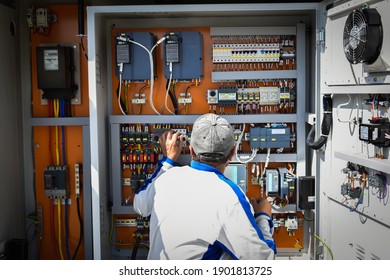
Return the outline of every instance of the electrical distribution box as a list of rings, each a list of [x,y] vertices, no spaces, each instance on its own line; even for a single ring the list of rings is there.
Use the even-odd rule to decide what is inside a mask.
[[[40,46],[36,48],[37,62],[38,88],[43,91],[43,98],[50,99],[71,99],[75,97],[75,92],[78,88],[74,81],[74,73],[75,69],[74,64],[74,48],[67,46],[59,46]]]

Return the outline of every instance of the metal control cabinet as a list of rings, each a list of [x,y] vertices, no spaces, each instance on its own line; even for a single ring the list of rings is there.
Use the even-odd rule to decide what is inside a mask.
[[[359,149],[361,145],[356,134],[350,134],[347,125],[334,119],[332,131],[325,148],[317,151],[308,151],[305,142],[308,129],[315,123],[317,135],[320,135],[320,122],[322,118],[322,94],[333,95],[333,112],[340,112],[340,118],[345,119],[353,108],[352,104],[344,106],[348,93],[361,102],[357,97],[369,93],[389,94],[388,76],[364,77],[359,74],[365,72],[361,65],[351,66],[360,84],[353,85],[354,78],[340,46],[342,38],[342,27],[350,10],[362,5],[364,1],[350,1],[353,5],[344,4],[329,6],[330,0],[319,3],[258,4],[143,6],[102,6],[88,7],[88,29],[91,153],[93,233],[94,259],[110,259],[112,252],[106,238],[109,233],[111,214],[106,201],[113,201],[112,211],[118,214],[129,214],[129,208],[121,204],[120,181],[121,176],[120,161],[120,126],[127,123],[138,124],[168,123],[181,124],[192,124],[197,115],[170,116],[144,115],[119,116],[112,113],[113,101],[111,97],[112,80],[110,71],[112,67],[110,35],[107,31],[109,26],[124,28],[153,28],[157,26],[165,28],[204,26],[214,27],[211,34],[216,35],[225,32],[234,17],[236,27],[229,30],[230,34],[238,34],[246,26],[262,29],[271,29],[274,34],[289,32],[297,36],[296,70],[261,71],[261,76],[255,71],[237,71],[233,73],[221,71],[211,71],[211,80],[224,81],[250,79],[297,79],[297,111],[291,114],[225,115],[230,123],[295,123],[296,152],[289,154],[281,153],[272,155],[272,160],[278,162],[296,162],[298,175],[303,176],[316,175],[315,200],[315,222],[304,222],[305,232],[321,236],[333,250],[337,259],[355,259],[357,248],[364,247],[368,253],[366,257],[389,259],[390,248],[383,244],[372,244],[370,240],[384,239],[389,230],[385,213],[389,206],[376,203],[364,204],[352,214],[340,199],[340,187],[344,178],[340,173],[346,162],[351,161],[382,172],[389,178],[388,150],[384,151],[384,159],[370,159]],[[295,258],[325,258],[330,257],[320,249],[321,244],[314,242],[309,251],[293,250],[280,255]],[[379,1],[372,5],[385,14],[389,13],[389,1]],[[383,59],[388,62],[388,34],[385,29]],[[281,210],[285,213],[297,210],[297,203]],[[266,162],[266,154],[258,154],[254,159],[259,162]],[[388,26],[389,17],[383,17],[384,26]],[[364,119],[368,117],[369,109],[363,109]],[[367,218],[365,225],[358,220],[361,216]],[[257,142],[251,134],[247,141]],[[302,214],[314,214],[310,209]],[[144,14],[149,20],[142,20]]]

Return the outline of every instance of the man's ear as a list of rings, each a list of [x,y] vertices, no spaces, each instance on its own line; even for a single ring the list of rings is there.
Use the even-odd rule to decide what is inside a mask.
[[[235,155],[236,146],[234,146],[229,154],[228,158],[230,162],[232,160],[234,155]]]

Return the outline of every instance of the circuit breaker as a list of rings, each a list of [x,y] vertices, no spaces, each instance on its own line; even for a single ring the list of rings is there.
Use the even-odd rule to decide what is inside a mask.
[[[57,166],[51,165],[46,167],[44,174],[44,187],[45,193],[48,198],[58,199],[63,199],[67,198],[69,191],[69,173],[68,166]]]

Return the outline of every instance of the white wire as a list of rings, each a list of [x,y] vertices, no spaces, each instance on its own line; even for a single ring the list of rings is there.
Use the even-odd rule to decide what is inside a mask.
[[[150,69],[150,91],[149,93],[150,105],[152,109],[156,114],[161,115],[156,109],[153,102],[154,79],[154,68],[153,63],[154,65],[152,53],[155,48],[167,38],[163,37],[154,45],[150,51],[143,45],[135,41],[128,39],[130,38],[125,38],[125,40],[129,42],[137,45],[144,49],[148,54],[149,55]],[[122,41],[124,38],[124,37],[120,37]],[[122,112],[124,111],[121,108]]]
[[[170,74],[169,81],[166,92],[165,99],[165,107],[168,111],[169,112],[173,115],[175,114],[168,108],[167,100],[168,98],[168,95],[170,87],[172,80],[173,72],[171,71],[172,67],[172,61],[170,64]]]
[[[120,69],[119,74],[119,85],[118,100],[118,104],[121,111],[123,115],[127,115],[126,114],[123,109],[121,105],[121,97],[122,81],[122,72]]]
[[[270,157],[270,153],[271,149],[269,148],[268,147],[266,160],[265,164],[261,177],[262,179],[264,176],[269,163]]]
[[[156,109],[156,107],[154,107],[153,98],[154,79],[153,57],[152,52],[148,50],[145,46],[137,42],[128,39],[129,42],[137,45],[143,48],[147,52],[149,56],[150,72],[150,89],[149,93],[150,107],[152,107],[152,109],[157,115],[161,115],[160,114]],[[157,45],[158,44],[154,45],[152,49],[154,49]]]
[[[153,96],[154,78],[153,74],[154,72],[154,67],[153,56],[152,54],[155,48],[164,41],[165,41],[166,37],[164,35],[164,37],[157,41],[157,42],[152,48],[149,53],[150,64],[151,74],[150,81],[151,79],[150,88],[149,98],[150,100],[150,104],[153,110],[156,114],[161,115],[156,109],[153,102]]]
[[[245,122],[243,125],[242,131],[236,143],[235,152],[235,156],[236,158],[239,162],[244,164],[249,162],[253,160],[257,154],[258,149],[253,149],[252,147],[252,153],[250,157],[245,160],[239,157],[238,153],[238,149],[240,142],[241,144],[242,139],[245,129]]]
[[[350,104],[351,100],[351,98],[350,94],[347,94],[349,99],[348,102],[344,103],[338,105],[336,109],[336,113],[338,121],[342,123],[353,123],[353,120],[349,119],[348,121],[340,120],[339,113],[339,111],[340,107],[345,106],[349,104]]]

